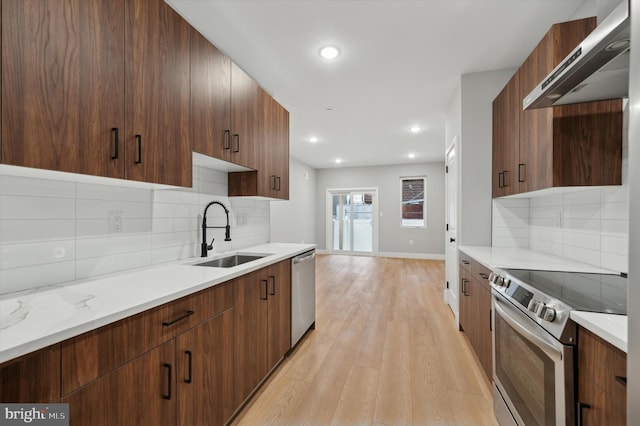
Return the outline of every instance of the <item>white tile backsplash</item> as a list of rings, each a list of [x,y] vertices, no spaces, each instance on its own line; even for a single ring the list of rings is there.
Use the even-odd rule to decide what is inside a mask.
[[[113,184],[99,184],[56,179],[56,173],[51,171],[51,178],[26,177],[15,174],[12,168],[0,166],[0,294],[82,279],[198,256],[200,252],[202,214],[207,203],[214,200],[222,201],[230,210],[231,242],[224,242],[224,229],[209,229],[207,234],[209,241],[215,236],[214,251],[224,251],[237,249],[269,241],[269,201],[227,197],[227,173],[194,165],[194,188],[156,189],[135,188]],[[213,205],[207,213],[209,225],[224,226],[227,221],[223,209]],[[123,224],[121,233],[110,233],[109,212],[122,212]]]
[[[611,187],[602,187],[527,199],[493,199],[492,244],[498,247],[523,247],[626,273],[628,269],[628,185]],[[528,212],[524,212],[520,203],[529,203]]]

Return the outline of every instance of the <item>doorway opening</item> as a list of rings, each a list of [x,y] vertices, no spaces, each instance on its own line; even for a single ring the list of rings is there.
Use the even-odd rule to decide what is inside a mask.
[[[378,211],[377,188],[369,188],[365,189],[333,189],[327,190],[327,223],[326,238],[328,250],[332,253],[372,255],[376,255],[378,251],[378,241],[377,217]]]

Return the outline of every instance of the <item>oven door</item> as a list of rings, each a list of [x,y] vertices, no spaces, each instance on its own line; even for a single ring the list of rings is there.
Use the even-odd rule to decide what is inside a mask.
[[[574,425],[574,351],[572,346],[562,344],[500,294],[492,292],[494,314],[493,325],[494,384],[498,392],[494,399],[495,412],[498,422],[502,425],[514,424],[530,426],[539,425]]]

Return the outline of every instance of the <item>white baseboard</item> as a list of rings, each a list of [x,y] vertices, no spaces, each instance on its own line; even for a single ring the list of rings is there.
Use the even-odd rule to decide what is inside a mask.
[[[371,256],[397,258],[419,259],[436,260],[445,260],[445,254],[414,253],[391,252],[380,252],[376,254],[371,254]],[[332,253],[331,251],[324,249],[316,249],[316,253],[321,254],[330,254],[353,255],[366,255],[368,254],[356,253],[343,252],[341,253]]]
[[[402,258],[417,259],[440,260],[445,260],[445,254],[416,253],[391,252],[379,252],[378,257]]]

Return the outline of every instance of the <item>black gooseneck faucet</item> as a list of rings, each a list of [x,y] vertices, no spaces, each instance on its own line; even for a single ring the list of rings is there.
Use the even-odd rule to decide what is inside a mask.
[[[207,228],[225,228],[225,241],[231,241],[230,234],[229,215],[229,211],[224,204],[218,201],[213,201],[208,203],[204,210],[202,224],[202,236],[201,253],[201,257],[207,257],[208,251],[213,249],[213,242],[215,238],[212,239],[211,244],[207,244],[207,239],[206,232]],[[219,205],[224,209],[226,216],[226,226],[207,226],[206,219],[207,211],[210,206],[215,204]]]

